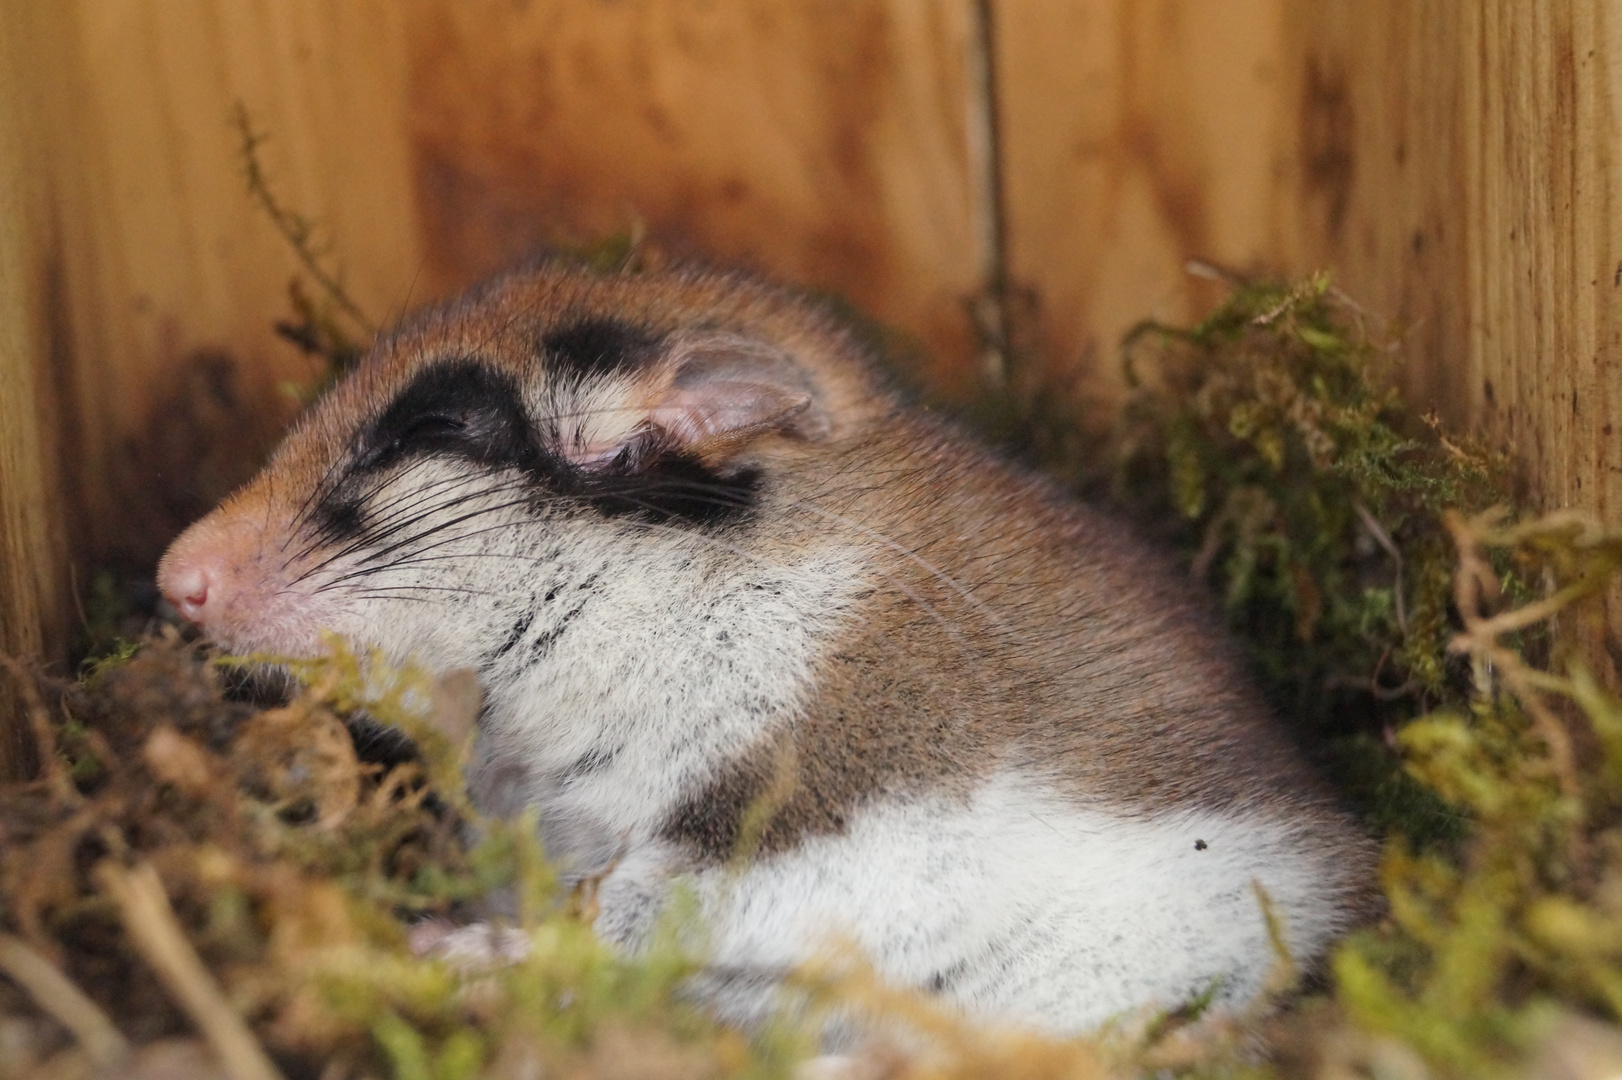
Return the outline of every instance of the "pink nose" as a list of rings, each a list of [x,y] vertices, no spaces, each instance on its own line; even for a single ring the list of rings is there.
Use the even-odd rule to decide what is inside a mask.
[[[164,596],[185,619],[200,624],[207,622],[205,615],[211,595],[211,577],[203,567],[189,565],[175,568],[170,574],[160,575],[159,584]]]
[[[191,527],[174,542],[159,564],[157,583],[163,595],[185,619],[211,630],[218,629],[227,609],[236,598],[241,567],[250,555],[254,541],[250,532],[217,512]]]

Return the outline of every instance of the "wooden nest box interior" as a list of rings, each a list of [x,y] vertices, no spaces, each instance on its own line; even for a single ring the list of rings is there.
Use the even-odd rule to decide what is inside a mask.
[[[289,283],[307,269],[245,180],[242,117],[259,138],[255,157],[281,204],[311,226],[309,245],[374,327],[546,245],[589,245],[617,235],[833,291],[893,331],[941,397],[965,402],[999,379],[1061,385],[1104,414],[1123,392],[1117,343],[1141,319],[1193,320],[1223,294],[1221,285],[1186,269],[1192,260],[1248,274],[1297,275],[1324,268],[1401,347],[1403,388],[1412,401],[1513,451],[1536,504],[1582,507],[1615,525],[1622,511],[1622,15],[1601,0],[1551,4],[1504,0],[856,0],[834,3],[385,0],[8,0],[0,5],[0,653],[65,658],[87,580],[98,566],[143,574],[175,533],[250,474],[295,410],[314,363],[272,327],[290,316]],[[20,712],[0,707],[0,771],[16,768]],[[1622,627],[1622,603],[1612,598],[1609,637]]]

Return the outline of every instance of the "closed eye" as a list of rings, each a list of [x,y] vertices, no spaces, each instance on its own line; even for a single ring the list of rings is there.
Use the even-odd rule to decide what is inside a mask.
[[[394,441],[394,447],[402,452],[436,446],[460,437],[467,429],[467,421],[452,416],[432,414],[416,418]]]
[[[367,428],[359,441],[357,464],[363,470],[383,469],[404,458],[422,455],[449,454],[492,466],[519,465],[533,456],[533,444],[519,389],[511,374],[492,369],[472,358],[432,362],[421,369]]]
[[[373,441],[371,448],[361,456],[362,467],[377,467],[387,465],[408,456],[451,449],[465,441],[468,423],[463,419],[443,414],[431,413],[401,421],[397,418],[390,426],[395,428],[385,439]]]

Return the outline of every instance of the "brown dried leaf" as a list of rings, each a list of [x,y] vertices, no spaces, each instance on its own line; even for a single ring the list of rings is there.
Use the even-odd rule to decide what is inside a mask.
[[[225,762],[194,740],[182,735],[171,726],[165,724],[153,729],[142,747],[142,761],[160,782],[171,784],[183,793],[199,799],[209,799],[220,784],[229,781],[230,771]]]
[[[588,1052],[584,1074],[596,1080],[699,1080],[719,1074],[720,1070],[712,1048],[706,1044],[683,1044],[666,1031],[654,1028],[635,1028],[608,1021],[598,1032]]]
[[[232,748],[232,757],[248,785],[267,793],[273,800],[291,802],[307,799],[315,804],[318,827],[329,828],[338,824],[355,808],[360,795],[361,771],[348,730],[330,711],[299,700],[290,705],[257,714],[244,723]]]
[[[341,888],[329,881],[313,878],[284,863],[268,867],[261,879],[269,892],[272,927],[268,951],[273,961],[289,970],[298,970],[304,958],[312,951],[353,944],[361,937],[352,917],[349,904]]]

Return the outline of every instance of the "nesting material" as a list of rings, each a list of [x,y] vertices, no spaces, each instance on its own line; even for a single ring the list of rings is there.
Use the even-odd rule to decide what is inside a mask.
[[[1138,389],[1114,442],[1115,495],[1183,548],[1195,576],[1217,587],[1271,692],[1309,744],[1332,745],[1343,776],[1389,839],[1383,871],[1389,914],[1340,947],[1325,978],[1305,986],[1284,961],[1270,995],[1250,1017],[1203,1017],[1198,1001],[1165,1016],[1127,1018],[1095,1039],[1060,1042],[967,1026],[927,1000],[886,990],[848,956],[799,974],[805,1012],[750,1036],[719,1027],[682,999],[681,981],[698,967],[701,936],[677,914],[646,956],[619,958],[591,936],[591,888],[560,889],[528,822],[482,821],[467,803],[460,772],[478,703],[469,675],[435,681],[331,644],[327,658],[288,665],[293,691],[275,695],[172,630],[113,646],[77,680],[50,679],[13,660],[1,676],[24,693],[41,769],[0,793],[0,1077],[666,1077],[838,1075],[903,1077],[1293,1076],[1603,1075],[1622,1061],[1622,705],[1570,653],[1571,625],[1622,567],[1622,536],[1570,515],[1520,522],[1489,504],[1503,497],[1502,462],[1403,412],[1354,308],[1322,281],[1245,287],[1199,328],[1144,327],[1129,346]],[[412,952],[426,918],[480,918],[483,898],[500,895],[529,952],[518,962],[459,968]],[[807,1065],[818,1010],[860,1008],[885,1035],[855,1060]]]

